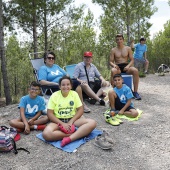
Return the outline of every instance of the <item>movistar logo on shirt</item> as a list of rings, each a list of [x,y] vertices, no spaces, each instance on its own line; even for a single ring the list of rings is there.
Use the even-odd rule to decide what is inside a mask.
[[[121,101],[126,101],[126,99],[125,95],[121,95],[120,98]]]
[[[27,104],[26,106],[28,113],[33,113],[33,112],[35,108],[35,112],[39,111],[38,110],[38,106],[36,105],[35,105],[31,108],[30,104]]]
[[[51,71],[51,75],[58,75],[63,73],[58,70],[56,70],[56,72]]]

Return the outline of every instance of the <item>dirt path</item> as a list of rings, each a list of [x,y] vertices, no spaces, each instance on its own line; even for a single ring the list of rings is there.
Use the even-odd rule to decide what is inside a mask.
[[[149,75],[145,78],[140,79],[140,84],[139,91],[142,97],[141,101],[134,101],[135,107],[143,110],[144,112],[141,118],[135,122],[124,121],[123,125],[117,126],[112,126],[106,123],[102,114],[102,112],[107,108],[97,105],[88,105],[95,112],[93,112],[84,116],[92,118],[97,121],[98,125],[97,129],[108,131],[115,141],[115,144],[111,150],[105,151],[93,145],[94,139],[81,146],[76,153],[67,153],[37,139],[35,135],[41,132],[34,131],[28,136],[21,134],[21,140],[17,142],[17,147],[25,147],[32,153],[28,155],[26,152],[20,151],[17,156],[12,153],[0,154],[0,170],[21,170],[50,170],[59,169],[63,170],[67,169],[76,170],[130,170],[166,170],[170,169],[170,134],[169,130],[170,122],[170,74],[165,74],[167,75],[162,77],[155,75]],[[18,113],[17,105],[13,105],[0,108],[0,125],[8,124],[8,120],[17,117]]]

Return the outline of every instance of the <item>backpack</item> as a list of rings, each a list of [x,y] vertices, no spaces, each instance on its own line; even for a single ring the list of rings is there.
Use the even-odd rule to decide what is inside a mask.
[[[31,153],[29,151],[23,148],[17,148],[16,146],[15,139],[16,141],[20,139],[20,138],[19,134],[18,134],[16,129],[11,127],[9,128],[5,126],[0,126],[0,152],[6,152],[13,151],[16,155],[18,152],[18,150],[23,150],[27,152],[27,153]]]

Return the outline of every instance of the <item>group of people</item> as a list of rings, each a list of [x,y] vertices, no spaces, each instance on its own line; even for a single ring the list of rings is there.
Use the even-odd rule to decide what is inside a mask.
[[[116,37],[117,46],[111,50],[110,60],[111,72],[111,77],[110,82],[105,80],[100,73],[94,64],[92,64],[93,56],[92,52],[88,51],[84,53],[83,62],[78,63],[76,66],[73,78],[71,79],[63,69],[55,64],[56,55],[52,52],[44,53],[44,61],[45,65],[41,67],[38,73],[39,83],[35,82],[31,83],[28,91],[28,95],[22,97],[18,107],[20,110],[20,118],[14,119],[9,122],[10,126],[15,127],[19,132],[23,132],[28,135],[32,129],[43,130],[43,136],[45,140],[50,141],[62,140],[60,145],[63,147],[72,141],[73,141],[86,136],[93,131],[96,126],[96,120],[88,119],[83,116],[83,112],[88,113],[90,110],[83,100],[83,95],[85,94],[90,98],[89,101],[92,104],[98,103],[103,106],[105,105],[105,100],[101,97],[108,97],[110,105],[110,115],[114,116],[117,114],[123,114],[130,117],[134,117],[138,116],[138,113],[134,107],[132,101],[133,96],[136,100],[141,100],[141,98],[137,91],[138,90],[139,78],[138,70],[134,67],[133,68],[134,60],[131,48],[124,45],[124,38],[122,34],[118,34]],[[44,99],[40,96],[40,85],[53,86],[53,92],[49,99],[47,109],[47,115],[42,115],[45,105]],[[122,72],[133,75],[134,92],[127,86],[123,84],[123,79],[121,75]],[[74,126],[78,127],[75,131]]]

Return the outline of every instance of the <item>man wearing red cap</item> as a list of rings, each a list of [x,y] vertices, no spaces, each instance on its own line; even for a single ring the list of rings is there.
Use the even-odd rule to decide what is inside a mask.
[[[97,93],[99,89],[107,84],[104,78],[103,78],[98,70],[94,64],[92,64],[92,59],[93,55],[92,52],[88,51],[84,53],[83,62],[78,63],[76,67],[74,72],[74,76],[73,77],[77,79],[81,84],[82,90],[91,98],[93,98],[90,101],[91,104],[95,104],[97,100],[103,107],[105,104],[104,100],[100,99],[98,93]],[[98,81],[95,81],[97,77]]]

